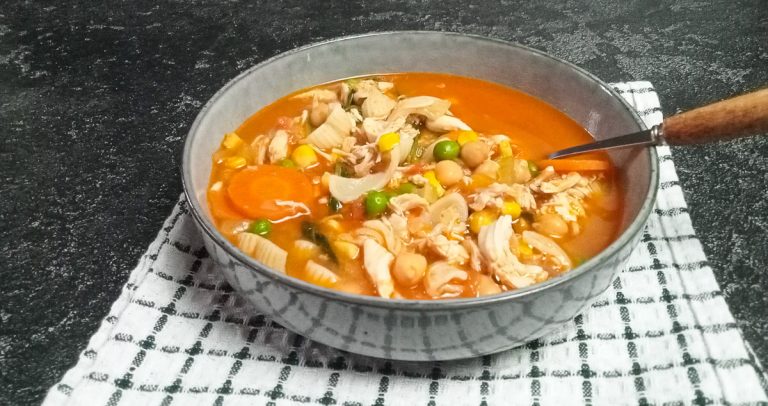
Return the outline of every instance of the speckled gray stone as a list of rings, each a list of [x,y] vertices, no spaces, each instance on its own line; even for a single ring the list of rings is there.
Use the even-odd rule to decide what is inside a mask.
[[[266,58],[294,47],[336,36],[382,30],[411,29],[446,30],[479,34],[520,42],[574,62],[607,81],[650,80],[657,86],[666,115],[768,84],[768,9],[764,1],[727,1],[629,2],[574,0],[543,5],[538,2],[418,1],[331,1],[311,6],[299,1],[249,3],[208,1],[67,2],[6,0],[0,9],[0,276],[0,403],[27,404],[40,402],[46,390],[73,363],[113,301],[142,252],[154,236],[181,191],[178,170],[182,141],[199,107],[224,83],[242,70]],[[763,137],[709,146],[673,149],[694,224],[733,312],[762,362],[768,361],[768,274],[765,269],[768,262],[768,138]]]

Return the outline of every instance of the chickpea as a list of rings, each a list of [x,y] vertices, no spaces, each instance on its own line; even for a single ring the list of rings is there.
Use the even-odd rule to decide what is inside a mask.
[[[559,215],[551,213],[546,213],[539,215],[532,227],[538,232],[554,237],[561,237],[566,236],[569,230],[568,225]]]
[[[318,103],[312,106],[309,118],[310,122],[312,126],[317,127],[323,124],[326,120],[330,112],[328,104],[324,103]]]
[[[498,178],[498,172],[500,167],[498,163],[491,160],[487,160],[475,168],[474,174],[486,176],[494,180]]]
[[[490,150],[487,144],[481,141],[473,141],[465,144],[461,149],[460,156],[464,163],[470,168],[474,168],[480,165],[488,158]]]
[[[460,165],[453,161],[449,160],[444,160],[437,163],[435,167],[435,175],[438,181],[444,186],[449,187],[459,182],[463,177],[463,171]]]
[[[501,288],[489,275],[478,275],[478,280],[476,289],[478,296],[494,295],[502,292]]]
[[[403,252],[396,257],[392,273],[395,280],[400,284],[406,287],[412,287],[419,283],[423,278],[426,272],[427,266],[427,261],[425,257],[416,253]]]

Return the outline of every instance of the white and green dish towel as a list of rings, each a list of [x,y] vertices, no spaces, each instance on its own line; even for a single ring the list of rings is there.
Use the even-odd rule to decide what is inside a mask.
[[[44,405],[315,405],[556,405],[579,404],[604,405],[768,405],[766,376],[735,323],[693,229],[668,147],[658,147],[661,180],[657,202],[639,245],[611,287],[577,318],[557,331],[524,346],[493,355],[459,361],[414,363],[382,360],[341,352],[292,333],[249,308],[221,277],[205,251],[185,201],[180,200],[155,240],[140,260],[118,298],[74,365],[48,393]],[[638,111],[649,127],[662,121],[658,97],[649,82],[614,83],[615,89]]]

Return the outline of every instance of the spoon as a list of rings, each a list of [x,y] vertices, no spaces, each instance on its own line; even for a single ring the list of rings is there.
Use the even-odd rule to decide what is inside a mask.
[[[647,130],[602,140],[560,150],[550,154],[549,160],[594,151],[635,146],[659,145],[665,142],[670,145],[702,144],[746,136],[768,133],[768,89],[762,89],[754,92],[717,102],[666,118],[662,124],[656,125]]]

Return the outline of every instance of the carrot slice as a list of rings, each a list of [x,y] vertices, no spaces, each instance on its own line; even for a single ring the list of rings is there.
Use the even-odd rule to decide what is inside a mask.
[[[237,209],[231,204],[226,190],[222,187],[211,188],[207,194],[210,211],[214,218],[218,220],[238,220],[243,219],[245,215],[237,211]]]
[[[233,176],[227,189],[230,200],[237,209],[252,218],[264,218],[275,221],[311,214],[314,196],[312,183],[306,175],[295,169],[272,165],[262,165],[254,168],[246,168]]]
[[[544,168],[551,165],[555,171],[605,171],[611,168],[610,162],[604,160],[590,159],[557,159],[553,160],[541,160],[536,163],[540,168]]]

